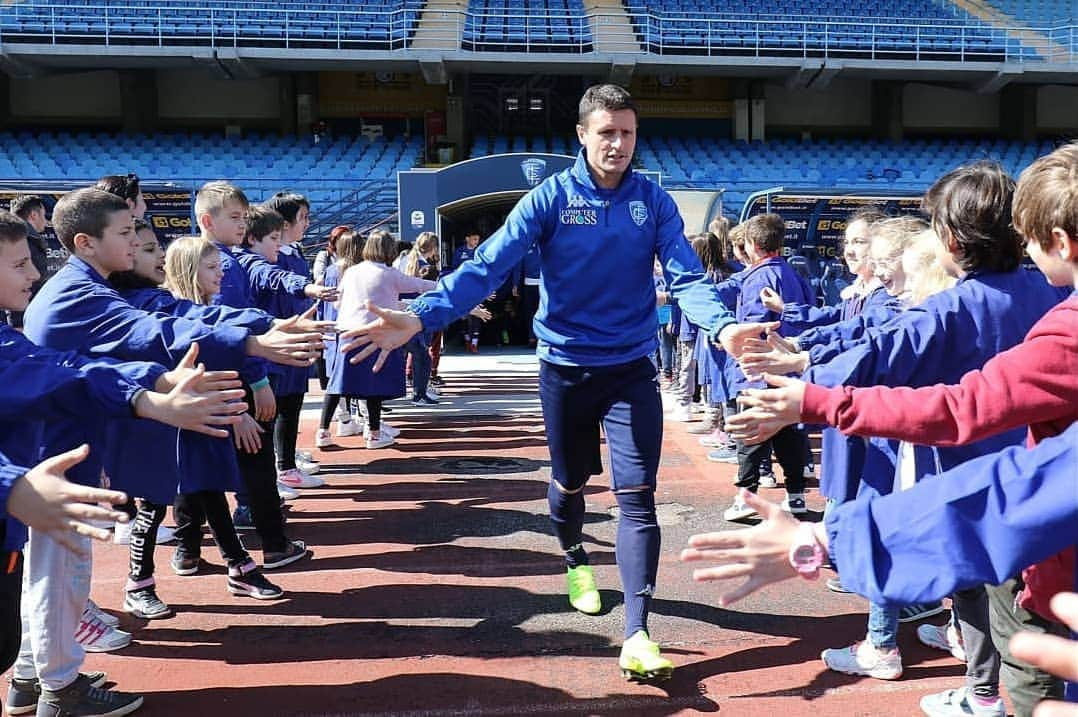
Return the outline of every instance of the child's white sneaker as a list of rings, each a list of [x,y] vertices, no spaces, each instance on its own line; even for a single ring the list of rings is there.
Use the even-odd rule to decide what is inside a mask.
[[[363,432],[363,428],[359,421],[349,416],[349,420],[345,421],[339,421],[337,425],[336,432],[337,437],[347,437],[359,435]]]
[[[900,653],[897,648],[890,650],[879,650],[867,639],[845,648],[828,649],[821,652],[821,658],[829,669],[847,674],[863,675],[885,680],[893,680],[902,677],[903,669]]]

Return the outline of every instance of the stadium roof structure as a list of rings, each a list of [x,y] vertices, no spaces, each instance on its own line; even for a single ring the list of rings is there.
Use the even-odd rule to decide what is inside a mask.
[[[1039,29],[991,25],[975,18],[945,20],[905,18],[734,16],[704,12],[678,16],[637,9],[558,11],[538,8],[473,11],[469,8],[428,12],[415,0],[346,6],[348,11],[317,9],[307,3],[279,3],[242,11],[228,4],[178,0],[143,6],[146,0],[31,0],[0,7],[0,68],[15,77],[88,69],[205,67],[227,78],[252,78],[276,72],[331,70],[421,72],[430,84],[444,84],[453,72],[475,72],[607,75],[614,81],[627,82],[634,72],[723,75],[747,78],[785,78],[790,87],[825,87],[835,76],[955,82],[989,93],[1013,82],[1078,83],[1078,27],[1073,20]],[[560,22],[578,23],[563,34],[549,29]],[[249,23],[245,12],[266,15]]]

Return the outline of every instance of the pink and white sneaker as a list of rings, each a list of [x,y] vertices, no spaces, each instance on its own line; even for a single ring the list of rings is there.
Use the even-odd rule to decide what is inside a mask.
[[[87,608],[85,609],[75,634],[75,638],[79,645],[87,652],[108,652],[120,649],[130,644],[132,640],[131,634],[118,629],[103,622]]]
[[[302,488],[314,488],[324,485],[324,480],[318,477],[310,475],[296,468],[287,470],[278,472],[277,480],[279,484],[295,489]]]

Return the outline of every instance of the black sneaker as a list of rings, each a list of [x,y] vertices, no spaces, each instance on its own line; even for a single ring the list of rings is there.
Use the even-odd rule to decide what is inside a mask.
[[[9,682],[10,686],[5,701],[5,708],[8,715],[15,715],[28,714],[36,711],[41,692],[40,682],[37,678],[29,679],[22,679],[12,678]],[[106,673],[101,671],[79,673],[88,680],[93,687],[99,687],[105,683],[107,679]]]
[[[441,387],[445,385],[444,379],[439,376],[432,376],[429,380],[429,384],[437,387]]]
[[[899,615],[898,622],[903,623],[913,622],[937,615],[945,611],[944,606],[938,601],[933,603],[908,605],[901,608]]]
[[[228,590],[231,594],[251,597],[256,599],[265,600],[277,599],[283,596],[283,590],[266,579],[261,571],[252,559],[245,563],[229,568],[228,575]]]
[[[173,570],[177,575],[184,576],[194,575],[198,572],[200,561],[200,556],[189,557],[176,550],[171,558],[170,564]]]
[[[55,692],[43,689],[37,709],[37,717],[82,717],[91,715],[101,717],[121,717],[137,710],[144,703],[141,695],[101,689],[93,686],[88,676],[81,673],[72,684]]]
[[[292,540],[287,545],[286,550],[279,552],[264,552],[263,570],[269,570],[283,567],[296,562],[310,556],[311,552],[307,550],[304,542],[300,540]]]
[[[124,611],[138,618],[150,620],[167,618],[173,615],[173,610],[157,596],[153,586],[125,592],[123,607]]]

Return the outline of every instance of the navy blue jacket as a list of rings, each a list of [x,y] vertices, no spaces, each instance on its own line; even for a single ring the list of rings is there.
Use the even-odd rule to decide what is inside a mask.
[[[43,450],[46,424],[74,422],[86,425],[98,425],[106,418],[130,418],[132,414],[131,402],[140,390],[151,388],[166,369],[158,364],[145,362],[120,362],[106,358],[94,360],[70,351],[62,352],[34,345],[21,333],[7,326],[0,325],[0,449],[12,462],[25,466],[34,466],[44,458],[62,452],[57,450]],[[25,527],[7,515],[3,550],[20,550],[26,539]],[[100,443],[91,450],[101,450]]]
[[[929,297],[926,301],[899,314],[892,320],[868,331],[864,338],[850,342],[834,342],[830,346],[842,345],[841,351],[830,362],[810,367],[804,380],[826,386],[870,386],[877,385],[917,387],[937,383],[957,383],[967,371],[981,368],[988,359],[1021,342],[1034,324],[1053,306],[1065,298],[1069,291],[1050,286],[1041,273],[1020,268],[1010,272],[974,272],[963,277],[955,287]],[[938,473],[968,460],[1022,442],[1025,431],[1016,429],[966,446],[933,449],[935,460],[927,464],[919,460],[918,477]]]
[[[246,341],[250,330],[229,326],[212,326],[198,321],[143,311],[132,306],[90,265],[73,255],[32,301],[25,314],[26,336],[34,343],[61,351],[74,351],[93,358],[106,356],[123,360],[149,360],[170,368],[175,367],[194,341],[200,345],[199,361],[211,370],[234,369],[242,364],[246,356]],[[80,420],[50,422],[46,429],[45,446],[47,455],[54,455],[88,442],[92,450],[88,458],[69,472],[69,480],[87,485],[97,485],[100,479],[105,422]]]

